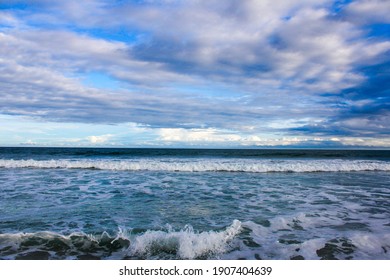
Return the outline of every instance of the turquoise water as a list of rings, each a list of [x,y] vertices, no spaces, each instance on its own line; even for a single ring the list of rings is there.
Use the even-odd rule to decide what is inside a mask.
[[[0,148],[0,258],[5,259],[390,259],[390,151],[262,150],[99,149],[22,148]]]

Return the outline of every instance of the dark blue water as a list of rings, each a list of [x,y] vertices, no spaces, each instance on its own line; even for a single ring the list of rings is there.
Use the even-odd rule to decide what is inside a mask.
[[[112,157],[119,158],[142,157],[198,157],[243,158],[318,158],[351,159],[377,159],[390,160],[390,150],[327,150],[305,149],[164,149],[142,148],[51,148],[31,147],[27,148],[23,147],[0,147],[0,154],[3,159],[31,159],[82,158],[93,158]]]
[[[227,150],[161,149],[23,148],[0,148],[0,258],[9,259],[262,259],[390,259],[390,151],[316,150]]]

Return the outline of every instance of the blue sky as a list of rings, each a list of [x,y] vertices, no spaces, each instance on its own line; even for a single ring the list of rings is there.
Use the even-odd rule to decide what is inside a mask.
[[[59,1],[40,0],[34,1],[2,0],[0,4],[0,146],[42,146],[167,147],[321,147],[390,148],[390,12],[390,1],[382,0],[331,1],[327,0],[208,0],[155,0],[135,1],[77,0]]]

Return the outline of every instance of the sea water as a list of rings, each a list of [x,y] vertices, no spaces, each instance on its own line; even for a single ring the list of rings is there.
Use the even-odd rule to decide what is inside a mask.
[[[43,148],[0,148],[0,259],[390,259],[390,151],[312,150],[249,150],[141,149]]]

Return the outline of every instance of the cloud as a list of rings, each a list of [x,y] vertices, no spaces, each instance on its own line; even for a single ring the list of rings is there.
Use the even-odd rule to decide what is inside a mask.
[[[345,137],[345,135],[340,137],[318,136],[296,136],[270,137],[253,133],[243,134],[239,132],[230,130],[219,130],[214,128],[202,129],[188,129],[177,128],[173,129],[158,129],[156,133],[160,136],[158,140],[164,145],[195,146],[208,146],[212,145],[216,146],[235,147],[243,146],[246,147],[283,147],[310,148],[327,147],[331,148],[340,147],[346,147],[350,146],[355,147],[390,147],[390,139],[389,135],[378,139],[374,137]]]
[[[367,67],[361,70],[364,75],[368,77],[366,81],[359,86],[346,89],[333,96],[333,99],[326,105],[329,107],[336,106],[339,113],[329,118],[313,124],[292,128],[293,132],[300,132],[304,134],[331,135],[358,137],[387,137],[390,133],[389,127],[390,119],[390,74],[388,70],[390,66],[390,57],[382,63]]]
[[[17,27],[20,25],[20,21],[16,18],[18,17],[13,16],[12,13],[3,11],[0,11],[0,25],[8,27]]]
[[[386,0],[357,0],[348,5],[345,12],[349,20],[356,22],[360,24],[375,23],[386,23],[390,24],[390,16],[388,12],[390,9],[390,2]]]
[[[162,141],[171,142],[185,142],[192,143],[203,142],[207,143],[214,142],[237,142],[241,140],[241,137],[237,134],[222,132],[212,128],[204,129],[193,129],[171,128],[165,128],[158,130]]]
[[[21,115],[47,121],[109,124],[132,123],[160,129],[156,135],[165,141],[198,142],[231,142],[256,143],[258,135],[273,135],[274,139],[282,139],[291,133],[310,140],[320,136],[329,139],[343,135],[351,137],[373,137],[387,135],[389,110],[388,74],[390,43],[388,36],[369,33],[373,25],[389,24],[387,1],[367,1],[337,2],[328,0],[310,1],[265,0],[221,1],[96,1],[41,1],[16,1],[29,9],[21,9],[12,1],[4,1],[0,21],[0,113],[17,116]],[[116,83],[116,87],[104,87],[84,82],[95,73]],[[97,144],[100,138],[87,138]],[[291,136],[286,142],[293,144]]]
[[[26,142],[20,143],[19,144],[23,146],[35,146],[38,144],[30,139],[29,138]]]
[[[107,135],[93,136],[89,136],[87,137],[88,141],[89,141],[93,144],[100,144],[105,143],[110,140],[110,139],[114,136],[110,134],[105,134]]]

